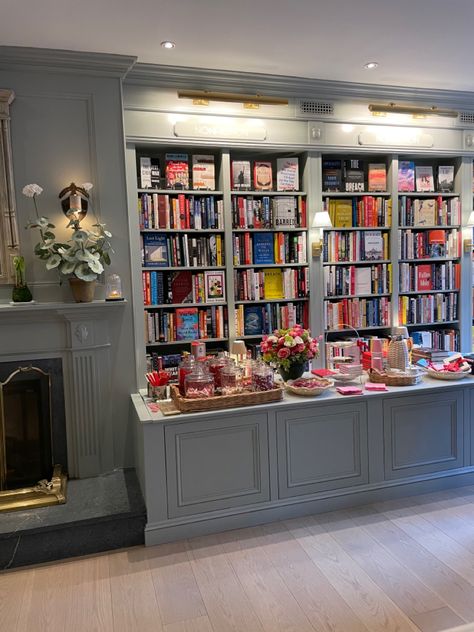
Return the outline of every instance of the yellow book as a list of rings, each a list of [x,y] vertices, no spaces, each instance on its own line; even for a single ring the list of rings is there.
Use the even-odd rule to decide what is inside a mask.
[[[281,269],[274,268],[263,269],[264,277],[264,295],[265,299],[280,299],[284,298],[283,285],[283,274]]]
[[[353,213],[352,200],[340,199],[342,200],[334,200],[334,221],[333,226],[342,228],[347,227],[353,227]]]
[[[220,235],[216,235],[216,259],[218,267],[223,265],[222,254],[222,236]]]
[[[393,200],[389,199],[387,205],[386,224],[386,226],[390,227],[392,224],[392,201]]]
[[[387,263],[388,281],[388,287],[390,294],[392,291],[392,265],[390,262],[388,265]]]

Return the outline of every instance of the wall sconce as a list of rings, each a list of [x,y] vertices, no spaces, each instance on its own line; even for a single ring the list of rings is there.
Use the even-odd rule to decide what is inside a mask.
[[[70,220],[79,223],[84,218],[88,210],[89,190],[94,186],[90,183],[85,183],[77,186],[73,181],[69,186],[60,191],[59,196],[63,212]]]
[[[178,90],[177,94],[179,98],[185,98],[192,99],[194,105],[208,105],[210,101],[237,103],[242,103],[247,108],[257,108],[261,105],[288,105],[288,99],[268,96],[233,93],[221,92],[214,92],[203,90]]]
[[[474,226],[474,211],[471,211],[470,215],[467,222],[466,227],[470,228],[471,230],[471,238],[465,239],[464,240],[463,244],[465,253],[469,253],[472,252],[473,247],[472,234],[472,230]]]
[[[375,116],[379,116],[388,113],[398,113],[411,115],[417,118],[433,115],[438,116],[454,118],[458,118],[458,112],[453,110],[439,108],[435,106],[423,106],[398,104],[391,102],[392,103],[385,104],[381,103],[369,104],[368,109]]]
[[[315,258],[320,257],[322,253],[322,246],[323,232],[324,228],[328,228],[332,227],[331,220],[328,211],[321,211],[315,213],[312,225],[313,228],[319,229],[319,238],[312,242],[312,256]]]

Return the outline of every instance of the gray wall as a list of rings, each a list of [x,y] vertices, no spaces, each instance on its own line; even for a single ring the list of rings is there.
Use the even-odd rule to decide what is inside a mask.
[[[46,215],[57,225],[57,236],[70,237],[65,229],[67,221],[60,208],[58,192],[72,181],[78,183],[89,181],[94,184],[92,202],[113,234],[113,247],[112,264],[105,273],[117,272],[121,277],[125,296],[130,298],[130,259],[124,162],[124,150],[120,77],[116,76],[91,76],[69,72],[54,72],[46,70],[7,70],[0,68],[0,86],[14,90],[16,97],[11,107],[13,160],[21,249],[27,263],[27,280],[36,301],[72,301],[68,285],[59,286],[56,271],[47,271],[41,261],[35,259],[32,253],[38,234],[24,228],[28,219],[34,216],[33,202],[20,193],[26,183],[37,183],[45,189],[39,199],[40,213]],[[136,391],[132,310],[129,303],[124,310],[114,310],[110,318],[113,397],[110,403],[114,429],[114,445],[105,449],[113,451],[114,466],[133,465],[129,423],[129,393]],[[10,300],[11,287],[0,288],[0,301]],[[96,289],[96,298],[104,298],[104,285]],[[90,212],[83,223],[88,226],[94,222]],[[23,352],[22,341],[18,339],[18,350]]]

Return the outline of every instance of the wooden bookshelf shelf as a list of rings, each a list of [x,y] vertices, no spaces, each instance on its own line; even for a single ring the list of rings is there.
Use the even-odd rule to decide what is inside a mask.
[[[161,271],[165,272],[170,271],[181,271],[187,268],[181,267],[157,267],[159,266],[153,267],[142,267],[142,271]],[[191,268],[193,270],[224,270],[227,268],[224,266],[196,266],[192,265]]]
[[[187,303],[165,304],[160,304],[144,305],[144,309],[171,309],[189,307],[207,308],[209,307],[226,305],[226,302],[217,302],[213,303]]]
[[[323,229],[328,232],[334,231],[339,232],[345,231],[349,232],[356,231],[390,231],[392,227],[386,226],[374,226],[352,227],[337,227],[335,226],[330,228]]]
[[[347,299],[362,298],[373,298],[386,297],[391,296],[391,293],[382,293],[378,294],[354,294],[348,295],[328,296],[324,296],[324,300],[330,301],[337,300]]]
[[[305,297],[303,298],[293,298],[273,299],[269,299],[247,300],[236,300],[234,301],[236,305],[242,304],[247,305],[272,303],[276,303],[295,302],[308,301],[310,297]]]
[[[455,192],[398,192],[398,198],[405,196],[406,197],[432,198],[441,197],[445,198],[454,197],[460,197],[460,194]]]
[[[215,228],[207,229],[176,229],[172,228],[168,229],[163,229],[141,229],[140,233],[148,234],[153,233],[176,233],[183,234],[187,233],[196,234],[203,233],[207,234],[218,233],[225,233],[225,229],[213,229]]]
[[[240,269],[261,268],[282,268],[291,267],[289,268],[298,267],[304,267],[308,265],[307,263],[292,263],[270,264],[257,264],[241,264],[232,266],[236,269]]]
[[[457,293],[461,290],[457,289],[452,289],[454,290],[437,290],[415,291],[404,291],[400,290],[398,295],[409,295],[407,296],[416,295],[426,295],[444,293]]]
[[[225,337],[226,338],[202,338],[189,340],[185,340],[162,342],[158,342],[146,343],[146,347],[161,347],[181,345],[188,345],[197,340],[201,342],[209,343],[220,342],[227,342],[229,338]]]
[[[238,233],[244,233],[249,232],[249,233],[272,232],[304,232],[309,229],[306,227],[275,227],[273,228],[233,228],[231,232]]]
[[[376,192],[366,192],[368,191],[360,192],[361,191],[353,192],[327,191],[322,191],[322,198],[341,198],[364,197],[368,196],[373,197],[390,197],[391,193],[386,191]]]
[[[222,196],[224,191],[218,190],[207,190],[199,189],[201,190],[179,189],[164,189],[138,188],[137,191],[140,194],[145,193],[149,194],[170,195],[176,195],[183,194],[187,196]]]
[[[250,190],[246,191],[242,190],[230,190],[231,195],[242,196],[253,196],[257,197],[270,196],[306,196],[306,192],[302,191],[273,191]]]
[[[363,265],[384,264],[391,263],[391,259],[382,259],[380,260],[363,260],[349,261],[351,260],[345,261],[333,261],[323,262],[323,266],[342,265]]]

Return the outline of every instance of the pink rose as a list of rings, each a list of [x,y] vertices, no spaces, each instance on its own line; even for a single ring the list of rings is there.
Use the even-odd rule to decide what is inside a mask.
[[[262,341],[260,345],[260,348],[263,353],[266,353],[268,350],[268,344],[264,341]]]
[[[296,345],[296,349],[295,347],[296,353],[300,353],[304,351],[305,350],[305,346],[302,342],[301,344]]]
[[[311,359],[315,356],[314,355],[310,350],[307,354],[307,358],[310,359]]]
[[[280,359],[284,359],[288,358],[290,354],[290,350],[288,348],[284,347],[280,349],[279,349],[277,354]]]

